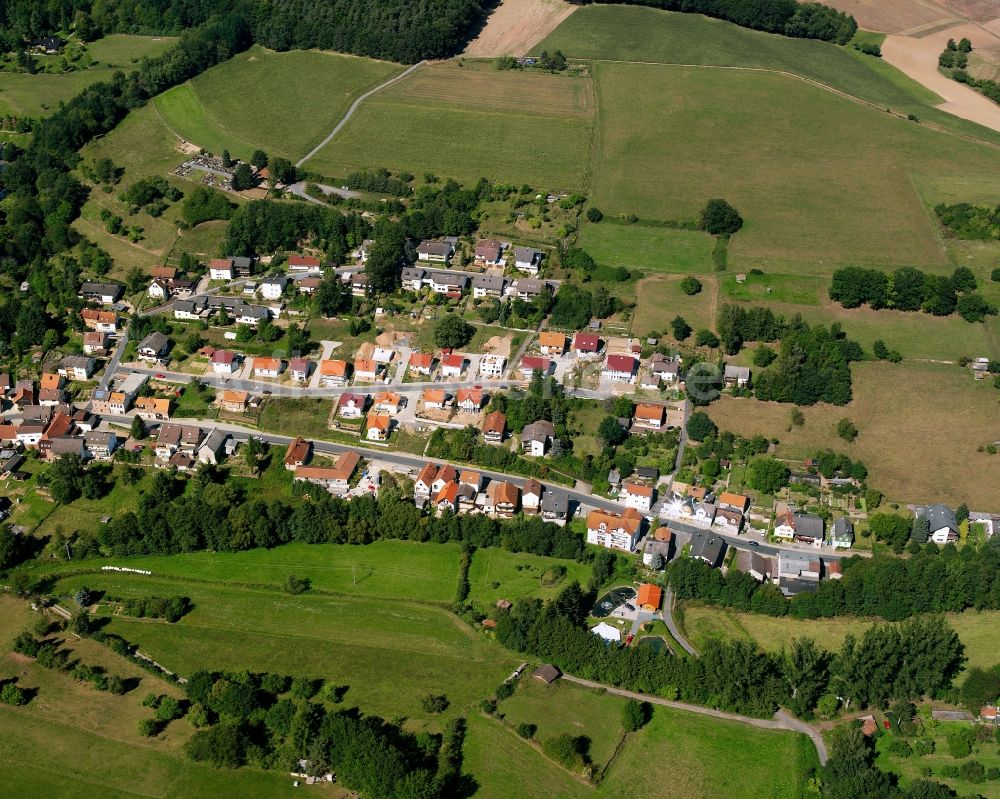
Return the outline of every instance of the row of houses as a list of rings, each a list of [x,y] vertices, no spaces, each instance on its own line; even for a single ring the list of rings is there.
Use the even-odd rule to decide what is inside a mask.
[[[739,532],[743,525],[750,503],[748,496],[722,491],[718,496],[703,492],[697,492],[700,496],[673,494],[670,500],[663,504],[660,511],[661,518],[678,520],[710,527],[717,527],[724,532],[735,534]]]
[[[75,411],[68,405],[53,408],[45,406],[28,406],[23,409],[22,419],[18,424],[0,423],[0,448],[16,453],[22,450],[35,450],[39,458],[46,461],[51,461],[64,455],[74,454],[85,460],[109,460],[118,446],[116,433],[96,430],[99,420],[92,414],[83,410]],[[21,464],[16,464],[4,472],[9,473]]]
[[[537,274],[544,256],[544,252],[528,247],[513,246],[508,242],[502,242],[495,239],[486,239],[478,242],[474,251],[473,260],[476,266],[483,268],[492,268],[503,267],[506,263],[508,254],[512,255],[512,264],[515,269],[530,274]],[[430,263],[448,263],[454,257],[458,240],[453,237],[447,237],[440,240],[424,240],[416,248],[418,261]]]

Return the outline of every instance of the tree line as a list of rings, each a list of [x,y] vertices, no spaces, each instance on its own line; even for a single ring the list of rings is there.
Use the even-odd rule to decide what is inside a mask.
[[[795,0],[631,0],[636,4],[672,11],[698,13],[728,21],[743,27],[800,38],[820,39],[838,44],[847,44],[857,30],[857,23],[852,16],[821,4],[812,2],[800,3]],[[569,0],[575,4],[583,5],[591,0]],[[592,0],[596,2],[612,2],[612,0]]]
[[[671,564],[667,577],[678,598],[702,601],[734,608],[740,611],[808,619],[842,616],[877,617],[890,621],[899,621],[921,614],[963,611],[967,609],[1000,609],[1000,543],[992,539],[978,551],[971,547],[960,549],[951,544],[940,547],[932,543],[916,547],[918,553],[906,558],[877,555],[871,558],[852,557],[842,560],[843,578],[822,580],[815,593],[800,593],[788,599],[771,582],[759,583],[747,573],[732,569],[726,576],[698,560],[680,559]]]

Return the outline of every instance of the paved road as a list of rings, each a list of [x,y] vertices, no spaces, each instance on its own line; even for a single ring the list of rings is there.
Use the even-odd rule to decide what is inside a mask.
[[[772,719],[761,719],[730,713],[692,704],[668,700],[657,696],[630,691],[612,686],[563,674],[562,679],[589,688],[601,688],[612,694],[711,717],[765,729],[792,731],[807,735],[813,742],[821,765],[825,765],[828,758],[826,747],[821,735],[811,727],[795,718],[783,710],[779,710]]]
[[[125,326],[118,336],[118,342],[112,355],[106,367],[98,387],[101,390],[106,390],[110,384],[113,377],[120,363],[129,339],[128,326]]]
[[[385,88],[403,79],[426,62],[421,61],[409,67],[402,72],[358,97],[352,104],[344,116],[327,136],[305,156],[296,162],[295,166],[299,168],[326,146],[339,131],[349,120],[364,100]]]
[[[691,655],[697,657],[699,653],[683,636],[680,632],[673,618],[674,596],[672,589],[668,584],[665,594],[664,602],[663,619],[670,633],[677,642]]]
[[[287,191],[295,196],[318,205],[324,206],[328,204],[322,200],[308,194],[305,190],[306,182],[301,181],[288,185]],[[330,186],[326,184],[316,184],[326,195],[335,194],[348,199],[353,198],[358,198],[362,195],[359,192],[338,187]]]

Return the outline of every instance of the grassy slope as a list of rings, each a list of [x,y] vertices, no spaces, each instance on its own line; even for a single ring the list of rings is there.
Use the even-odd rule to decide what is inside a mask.
[[[294,51],[279,53],[256,47],[159,96],[155,103],[171,129],[193,142],[215,153],[228,148],[234,156],[248,158],[256,148],[295,160],[304,155],[324,137],[340,119],[357,96],[400,71],[398,65],[359,57],[316,51]]]
[[[151,37],[115,34],[103,38],[88,45],[89,53],[96,63],[87,69],[61,74],[38,73],[34,75],[17,73],[0,73],[0,114],[38,117],[45,116],[58,108],[58,104],[69,100],[87,86],[110,78],[114,72],[132,70],[139,58],[159,55],[175,43],[177,39],[169,37]]]
[[[500,549],[479,549],[474,553],[468,576],[470,587],[469,601],[485,609],[493,606],[497,599],[505,598],[512,602],[516,597],[531,596],[547,599],[553,597],[568,584],[574,580],[584,584],[589,579],[591,571],[588,566],[569,560],[544,557],[523,553],[513,553]],[[546,585],[541,579],[553,565],[563,565],[567,571],[566,577],[554,585]],[[500,586],[493,587],[496,581]]]
[[[637,225],[624,225],[612,223],[584,224],[579,234],[579,244],[600,264],[641,270],[646,273],[659,272],[686,274],[699,274],[713,271],[712,252],[715,242],[714,238],[703,232]]]
[[[337,175],[358,167],[387,167],[420,175],[426,171],[472,183],[481,176],[514,183],[527,183],[547,189],[581,189],[585,186],[593,113],[593,93],[590,79],[515,71],[495,73],[488,62],[450,62],[426,66],[365,102],[343,130],[306,167],[324,174]]]

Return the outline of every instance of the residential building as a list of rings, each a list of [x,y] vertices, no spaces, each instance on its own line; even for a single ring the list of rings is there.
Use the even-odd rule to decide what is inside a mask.
[[[778,553],[778,580],[779,588],[787,595],[798,593],[805,589],[815,591],[820,578],[821,568],[821,560],[811,557],[807,554],[783,550]],[[808,588],[802,585],[808,583]]]
[[[835,548],[849,548],[853,546],[855,535],[854,526],[852,522],[845,517],[840,517],[834,521],[830,531],[829,544]]]
[[[162,362],[166,360],[171,348],[171,343],[165,334],[155,331],[148,334],[140,343],[137,349],[137,354],[140,359],[155,362]]]
[[[727,492],[722,492],[717,496],[716,504],[721,508],[729,508],[737,510],[741,512],[746,512],[750,504],[750,500],[748,496]]]
[[[454,295],[459,294],[465,289],[469,282],[468,276],[460,274],[444,272],[432,272],[429,276],[429,281],[432,291],[438,294]]]
[[[451,481],[442,485],[435,493],[434,500],[434,504],[438,511],[443,511],[447,510],[454,512],[458,512],[458,498],[460,487],[457,482]]]
[[[92,409],[95,413],[102,414],[123,415],[131,408],[141,389],[149,378],[145,375],[137,372],[130,372],[114,389],[108,390],[99,389],[94,391],[92,397]]]
[[[256,259],[252,257],[232,257],[232,266],[234,278],[243,278],[250,277],[254,272],[256,263]]]
[[[374,360],[367,358],[356,358],[353,366],[355,382],[374,382],[378,377],[381,367]]]
[[[209,275],[211,280],[220,280],[229,281],[234,278],[233,258],[216,258],[209,261]]]
[[[431,494],[433,490],[433,485],[438,473],[438,468],[435,464],[427,463],[421,469],[414,483],[414,493],[416,497],[428,498]]]
[[[147,293],[150,298],[157,300],[167,300],[170,296],[170,290],[166,281],[158,278],[154,278],[147,289]]]
[[[74,455],[85,461],[87,456],[84,437],[76,435],[64,435],[50,438],[43,437],[38,446],[41,456],[47,460],[54,460],[66,455]]]
[[[169,423],[164,423],[159,428],[156,439],[155,452],[158,459],[166,461],[173,453],[180,451],[190,455],[196,452],[202,438],[199,427]]]
[[[503,263],[503,254],[504,248],[501,242],[494,239],[486,239],[478,242],[474,252],[474,262],[476,266],[483,267],[489,267],[498,266]]]
[[[197,297],[190,299],[180,299],[174,302],[173,307],[173,314],[176,319],[189,320],[197,320],[202,318],[206,311],[207,303],[205,297]]]
[[[382,347],[376,345],[372,352],[371,359],[375,361],[377,364],[384,365],[390,364],[395,356],[395,351],[391,348]]]
[[[521,278],[514,281],[512,289],[514,294],[519,298],[523,300],[530,301],[541,295],[543,291],[547,290],[547,286],[544,281],[536,279]]]
[[[568,494],[563,491],[555,490],[551,488],[546,488],[543,493],[540,507],[542,519],[547,522],[561,525],[565,525],[568,519],[569,507],[569,499]]]
[[[375,411],[393,416],[399,413],[402,407],[402,399],[400,394],[394,392],[386,391],[377,393],[374,398],[374,403],[373,407]]]
[[[671,552],[671,538],[669,537],[665,540],[659,540],[653,537],[647,537],[643,547],[643,563],[646,567],[661,569],[665,567],[670,558]],[[657,556],[661,559],[658,567],[656,563]]]
[[[220,397],[220,406],[223,410],[235,413],[242,413],[246,411],[249,400],[248,392],[228,389],[223,391]]]
[[[344,419],[360,419],[364,414],[367,404],[367,395],[346,392],[341,394],[338,400],[338,416]]]
[[[156,397],[138,397],[135,401],[136,415],[147,421],[161,421],[169,419],[170,415],[170,398]]]
[[[562,333],[554,331],[543,331],[539,333],[538,340],[540,351],[543,355],[551,355],[560,356],[565,354],[568,344],[568,337]]]
[[[485,395],[482,389],[477,387],[470,388],[461,388],[456,391],[456,402],[460,410],[467,413],[478,413],[484,405],[485,401]]]
[[[422,405],[425,410],[438,409],[443,409],[449,406],[451,402],[449,395],[442,389],[424,389],[421,394]]]
[[[632,509],[627,509],[622,515],[595,509],[587,515],[587,543],[628,552],[634,549],[640,535],[643,518],[641,514]]]
[[[345,360],[335,359],[325,359],[320,361],[319,366],[319,382],[322,387],[335,387],[345,385],[347,381],[348,369],[348,365]]]
[[[277,300],[282,297],[289,282],[288,278],[283,276],[274,276],[263,279],[258,285],[258,291],[262,298],[269,300]]]
[[[304,294],[311,295],[315,293],[322,284],[322,278],[311,276],[298,280],[296,283],[296,287],[299,294]]]
[[[543,253],[532,248],[524,247],[514,247],[514,265],[517,270],[534,275],[538,273]]]
[[[294,357],[289,360],[287,371],[292,380],[305,384],[309,377],[311,366],[311,362],[308,358],[302,357]]]
[[[497,275],[477,274],[472,277],[472,285],[473,297],[477,299],[488,297],[499,299],[503,296],[506,286],[506,279],[501,275]]]
[[[547,420],[539,420],[524,427],[521,436],[521,448],[524,453],[533,456],[539,457],[544,455],[548,446],[554,438],[554,426],[552,422]]]
[[[210,362],[213,373],[218,374],[229,375],[239,370],[239,358],[236,352],[226,350],[215,350],[210,358]]]
[[[664,406],[651,403],[638,403],[635,407],[633,419],[635,425],[638,426],[656,429],[662,428],[664,420]]]
[[[743,519],[743,515],[740,511],[726,507],[718,507],[713,521],[713,525],[728,533],[738,533],[742,525]]]
[[[288,257],[287,265],[290,272],[321,272],[321,263],[319,258],[311,256],[305,256],[294,254]]]
[[[345,494],[350,488],[350,481],[360,461],[360,457],[357,452],[349,451],[341,454],[337,459],[332,467],[300,466],[295,469],[294,479],[308,482],[321,487],[332,493],[339,494]]]
[[[92,431],[84,433],[84,444],[87,452],[90,458],[105,461],[111,459],[116,448],[118,441],[116,433],[112,431]]]
[[[426,274],[425,270],[418,267],[404,267],[401,273],[401,281],[403,289],[411,291],[418,292],[423,288]]]
[[[635,380],[637,368],[637,361],[632,355],[617,354],[612,355],[608,355],[602,373],[602,377],[612,382],[633,383]]]
[[[428,241],[424,240],[417,248],[417,252],[418,260],[422,261],[444,263],[450,260],[454,252],[454,247],[451,243],[442,241]]]
[[[105,305],[110,305],[116,302],[122,295],[124,290],[122,285],[116,283],[104,282],[83,282],[77,296],[83,299],[98,302]]]
[[[725,540],[709,532],[698,531],[693,534],[691,538],[689,553],[690,557],[704,561],[713,567],[720,565],[726,548]]]
[[[493,444],[498,444],[502,443],[506,429],[506,417],[504,413],[498,411],[494,411],[486,415],[483,423],[482,430],[483,439],[486,443]]]
[[[523,484],[521,498],[521,506],[524,513],[530,515],[536,515],[539,511],[544,489],[540,482],[532,478],[527,478]]]
[[[373,411],[368,413],[366,428],[366,440],[383,442],[388,438],[392,422],[392,418],[389,414]]]
[[[492,481],[487,488],[485,508],[487,514],[502,518],[510,518],[517,512],[520,496],[520,491],[516,485],[507,481]]]
[[[598,353],[600,348],[600,340],[598,334],[594,333],[587,333],[578,331],[574,335],[572,348],[574,353],[579,356],[590,355],[594,355]]]
[[[96,428],[100,421],[98,417],[89,411],[81,409],[74,412],[72,418],[74,424],[82,433],[90,432]]]
[[[627,481],[623,483],[622,494],[624,498],[626,507],[633,508],[641,512],[646,513],[650,511],[653,501],[654,495],[654,490],[652,486],[644,485]]]
[[[253,372],[255,377],[260,378],[278,378],[284,367],[284,361],[279,358],[255,357],[253,360]]]
[[[109,340],[109,336],[107,333],[95,331],[88,331],[83,334],[83,354],[90,356],[101,356],[106,354],[108,350]]]
[[[929,526],[929,540],[935,543],[942,544],[958,541],[959,535],[959,526],[954,512],[945,505],[939,503],[919,510],[917,514],[923,516],[927,519]]]
[[[218,465],[225,459],[226,447],[226,443],[229,438],[229,433],[219,428],[213,428],[197,451],[197,458],[199,462],[214,465]]]
[[[482,490],[483,484],[483,477],[480,472],[471,470],[463,470],[459,476],[459,485],[473,487],[477,492]]]
[[[460,378],[465,368],[466,360],[463,355],[452,353],[443,356],[441,360],[441,373],[443,377],[449,377]]]
[[[724,371],[724,383],[726,387],[732,387],[743,388],[749,386],[751,379],[751,371],[749,367],[737,366],[730,364],[726,364]]]
[[[305,465],[311,456],[312,448],[311,442],[304,439],[300,436],[297,436],[287,445],[283,460],[285,468],[290,471],[294,471],[297,467]]]
[[[104,333],[113,334],[117,334],[118,319],[118,315],[112,311],[103,311],[91,309],[83,309],[80,314],[85,326],[89,329]]]
[[[479,373],[482,378],[487,379],[498,379],[502,377],[505,370],[507,361],[506,357],[498,354],[486,354],[480,359],[479,368]]]
[[[551,374],[554,368],[554,364],[550,359],[537,356],[523,356],[521,360],[519,369],[522,379],[530,380],[534,375],[536,371],[540,372],[543,376],[547,376]]]
[[[457,470],[449,464],[442,464],[437,470],[432,486],[434,492],[438,491],[446,484],[452,482],[457,482],[459,476]]]
[[[412,372],[425,376],[431,375],[433,371],[434,361],[434,357],[431,353],[412,352],[408,364],[408,369]]]
[[[774,536],[787,540],[792,540],[818,547],[822,545],[825,533],[825,526],[822,518],[813,514],[786,511],[775,519]]]
[[[658,612],[662,604],[663,594],[662,590],[659,586],[649,583],[641,583],[638,590],[637,601],[638,606],[643,610],[650,612]]]

